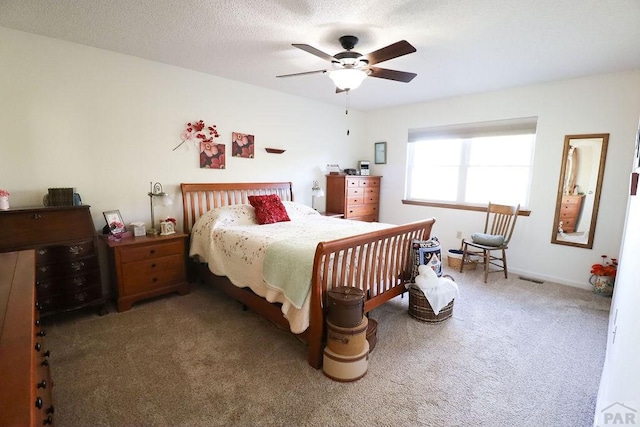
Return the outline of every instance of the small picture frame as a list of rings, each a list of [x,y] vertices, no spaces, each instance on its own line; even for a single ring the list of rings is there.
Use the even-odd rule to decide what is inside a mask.
[[[110,232],[112,234],[116,234],[123,233],[126,231],[125,227],[124,222],[120,213],[119,210],[112,210],[103,212],[103,214]]]
[[[170,221],[161,221],[160,225],[161,229],[160,235],[166,235],[175,234],[175,226],[174,222]]]
[[[374,144],[374,158],[375,164],[386,164],[387,160],[386,155],[386,142],[378,142]]]

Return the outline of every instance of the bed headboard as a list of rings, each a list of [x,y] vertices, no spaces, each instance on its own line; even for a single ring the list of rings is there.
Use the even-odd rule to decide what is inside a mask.
[[[253,195],[260,195],[277,194],[282,200],[289,201],[293,201],[292,182],[272,182],[270,183],[182,183],[181,188],[183,203],[183,229],[186,234],[190,233],[192,227],[196,220],[206,212],[217,207],[240,204],[248,204],[248,196]]]

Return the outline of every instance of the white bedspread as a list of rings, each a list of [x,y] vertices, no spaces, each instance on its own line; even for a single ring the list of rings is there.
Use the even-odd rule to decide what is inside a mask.
[[[268,283],[264,279],[263,263],[269,244],[286,240],[308,242],[304,257],[311,256],[310,266],[315,250],[308,250],[321,242],[364,233],[389,227],[392,225],[377,223],[370,223],[325,217],[305,206],[290,202],[283,202],[292,221],[263,225],[257,225],[251,205],[240,205],[218,208],[203,215],[194,225],[192,233],[190,255],[208,263],[209,268],[214,274],[227,277],[236,286],[247,287],[270,302],[282,303],[282,312],[289,322],[293,333],[300,333],[307,329],[309,322],[309,299],[310,281],[301,285],[306,286],[304,302],[295,304],[284,294],[278,283]],[[291,262],[286,259],[283,263]]]

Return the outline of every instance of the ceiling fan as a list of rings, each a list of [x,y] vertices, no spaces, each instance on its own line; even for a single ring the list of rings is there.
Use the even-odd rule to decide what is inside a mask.
[[[327,73],[337,86],[336,92],[348,91],[357,88],[362,82],[368,76],[408,83],[418,74],[407,72],[375,67],[373,65],[417,51],[408,41],[402,40],[365,55],[352,50],[358,42],[358,37],[350,35],[346,35],[339,38],[339,42],[345,51],[332,56],[306,44],[292,44],[293,46],[331,62],[333,68],[329,70],[319,70],[275,76],[279,78],[321,73]]]

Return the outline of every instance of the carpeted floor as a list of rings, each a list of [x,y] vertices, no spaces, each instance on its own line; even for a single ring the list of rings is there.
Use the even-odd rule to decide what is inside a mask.
[[[47,342],[51,350],[57,426],[135,425],[230,426],[286,425],[291,426],[591,426],[604,354],[610,300],[584,290],[547,283],[540,284],[522,280],[512,273],[507,281],[498,274],[491,275],[487,285],[482,282],[480,269],[463,273],[451,272],[460,287],[460,298],[455,301],[453,317],[440,324],[425,324],[410,317],[407,312],[408,294],[374,310],[371,317],[378,321],[378,344],[370,356],[367,375],[353,383],[336,383],[306,364],[306,347],[295,337],[269,323],[212,288],[198,284],[188,296],[171,295],[135,305],[131,311],[99,317],[89,311],[46,320]]]

